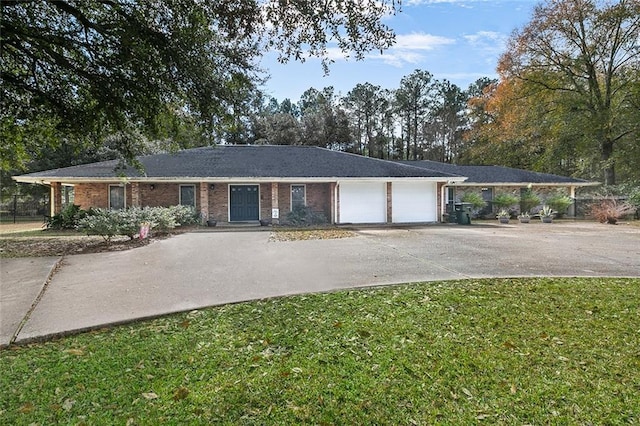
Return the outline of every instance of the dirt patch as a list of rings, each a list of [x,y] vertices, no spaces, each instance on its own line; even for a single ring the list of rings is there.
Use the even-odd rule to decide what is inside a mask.
[[[28,237],[4,238],[0,239],[0,257],[29,257],[60,256],[74,254],[93,253],[126,250],[146,245],[153,241],[153,238],[143,240],[137,239],[131,240],[127,237],[113,239],[109,244],[100,237],[86,236],[79,236],[77,237]]]
[[[120,236],[114,237],[108,242],[99,236],[88,236],[72,231],[51,231],[51,235],[47,235],[48,231],[42,231],[42,235],[34,235],[14,236],[10,234],[0,235],[0,257],[6,258],[13,257],[37,257],[56,256],[129,250],[147,245],[154,241],[169,238],[175,235],[190,231],[192,228],[173,229],[170,233],[154,233],[149,238],[143,239]]]

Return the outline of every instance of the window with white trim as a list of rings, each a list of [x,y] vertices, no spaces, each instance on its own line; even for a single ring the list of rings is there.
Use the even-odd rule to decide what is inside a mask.
[[[180,185],[179,200],[180,205],[196,207],[195,190],[195,185]]]
[[[121,210],[126,207],[125,186],[123,185],[109,185],[109,209],[114,210]]]
[[[291,185],[291,209],[292,211],[297,208],[304,207],[306,206],[306,185]]]

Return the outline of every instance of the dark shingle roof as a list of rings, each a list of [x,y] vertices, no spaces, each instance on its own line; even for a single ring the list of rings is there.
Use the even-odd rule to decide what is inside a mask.
[[[545,184],[591,184],[590,182],[580,179],[545,173],[536,172],[500,166],[479,166],[457,165],[426,160],[410,161],[399,161],[399,162],[417,167],[464,176],[468,178],[464,183],[466,184],[513,183],[522,183],[526,184],[530,183]]]
[[[354,178],[381,177],[433,177],[446,179],[454,176],[446,172],[433,170],[423,167],[414,167],[394,162],[370,158],[352,154],[315,147],[262,145],[262,146],[223,145],[219,146],[189,149],[172,153],[151,155],[138,157],[144,168],[144,175],[129,167],[121,173],[131,178],[144,176],[150,178],[232,178],[236,177],[251,178]],[[66,178],[113,178],[119,175],[115,169],[118,163],[114,160],[33,173],[21,176],[21,178],[50,180]]]

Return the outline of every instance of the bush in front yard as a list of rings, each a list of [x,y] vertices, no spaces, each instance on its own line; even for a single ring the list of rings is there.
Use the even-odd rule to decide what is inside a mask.
[[[549,196],[546,200],[546,204],[550,206],[557,213],[558,217],[562,217],[566,213],[568,208],[573,202],[571,198],[562,192],[560,191]]]
[[[167,208],[172,216],[173,215],[174,219],[178,226],[193,225],[199,223],[199,216],[194,207],[181,205],[176,205]]]
[[[607,198],[595,203],[590,206],[590,210],[593,217],[601,223],[616,224],[619,219],[625,216],[633,213],[636,209],[632,204],[624,201],[618,201],[616,198],[613,197]]]
[[[81,219],[78,224],[78,229],[84,232],[88,235],[99,235],[108,242],[110,241],[112,237],[119,234],[118,221],[114,218],[113,211],[97,208],[99,209],[91,209],[86,217]]]
[[[493,205],[501,209],[508,209],[514,206],[519,203],[520,199],[515,194],[509,193],[504,192],[502,193],[496,194],[492,201]]]
[[[477,210],[481,209],[485,207],[487,203],[482,197],[481,195],[476,192],[467,192],[462,195],[461,200],[464,203],[471,203],[473,210]]]
[[[182,206],[173,206],[171,207],[135,207],[123,210],[92,209],[87,216],[78,221],[78,229],[90,235],[100,235],[108,242],[114,236],[119,235],[128,236],[131,240],[139,234],[142,224],[148,223],[151,229],[164,232],[181,225],[193,224],[197,222],[195,211],[192,207]]]
[[[47,229],[57,230],[70,229],[75,229],[78,225],[79,220],[86,216],[87,211],[81,209],[79,205],[70,204],[64,208],[61,212],[47,219],[45,225]]]
[[[286,217],[285,224],[296,226],[308,226],[327,223],[327,219],[322,213],[314,211],[309,207],[295,207],[292,211],[288,213]]]

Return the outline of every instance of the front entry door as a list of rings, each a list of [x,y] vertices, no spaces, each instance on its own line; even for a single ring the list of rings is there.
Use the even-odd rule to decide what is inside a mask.
[[[259,194],[258,185],[230,185],[230,221],[252,221],[259,220]]]

